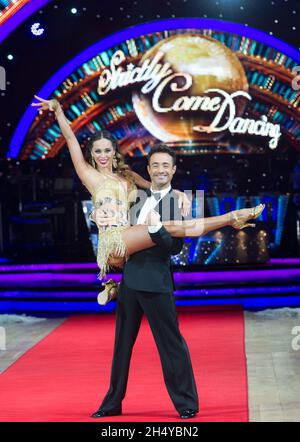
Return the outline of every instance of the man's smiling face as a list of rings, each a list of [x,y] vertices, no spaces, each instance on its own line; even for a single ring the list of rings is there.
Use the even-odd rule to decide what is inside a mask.
[[[176,165],[173,165],[173,159],[168,153],[158,152],[152,155],[149,161],[147,168],[151,179],[152,185],[153,190],[161,190],[169,186],[174,175],[176,171]]]

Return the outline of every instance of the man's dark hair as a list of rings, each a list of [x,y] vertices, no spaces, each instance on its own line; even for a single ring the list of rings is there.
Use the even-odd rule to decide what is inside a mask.
[[[166,153],[172,157],[173,165],[173,167],[176,163],[176,155],[174,150],[165,144],[162,143],[158,143],[153,146],[148,154],[148,164],[150,163],[150,159],[153,154],[158,153]]]

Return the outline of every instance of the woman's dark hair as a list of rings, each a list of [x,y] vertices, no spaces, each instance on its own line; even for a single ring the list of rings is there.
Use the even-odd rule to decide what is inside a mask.
[[[150,163],[150,159],[153,154],[158,153],[166,153],[172,157],[173,165],[173,167],[176,163],[176,155],[174,150],[165,144],[162,143],[158,143],[153,146],[148,154],[148,164]]]
[[[133,179],[130,173],[131,169],[126,163],[125,165],[124,157],[118,150],[118,145],[112,134],[107,130],[102,130],[95,133],[89,140],[86,146],[84,156],[86,161],[93,167],[95,167],[92,160],[92,150],[94,142],[101,139],[106,139],[110,141],[115,151],[116,167],[113,164],[113,172],[123,177],[127,180],[133,183]]]

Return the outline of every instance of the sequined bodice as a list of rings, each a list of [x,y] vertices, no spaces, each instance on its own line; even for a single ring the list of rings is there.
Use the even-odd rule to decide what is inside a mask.
[[[94,209],[98,211],[99,210],[102,217],[106,217],[110,220],[108,224],[120,226],[128,224],[128,216],[129,204],[135,200],[136,194],[136,190],[135,186],[131,188],[118,178],[111,177],[107,177],[100,186],[98,186],[92,195],[92,200],[94,205]]]

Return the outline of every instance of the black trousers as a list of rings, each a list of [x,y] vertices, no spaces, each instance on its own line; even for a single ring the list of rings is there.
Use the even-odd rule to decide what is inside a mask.
[[[198,410],[198,396],[188,348],[186,343],[179,330],[176,307],[173,293],[152,293],[132,290],[122,284],[117,300],[116,321],[114,352],[111,371],[110,386],[107,393],[102,402],[100,409],[107,411],[120,407],[126,392],[131,355],[144,312],[147,318],[158,349],[162,366],[164,379],[170,397],[176,409],[179,413],[187,408]]]

